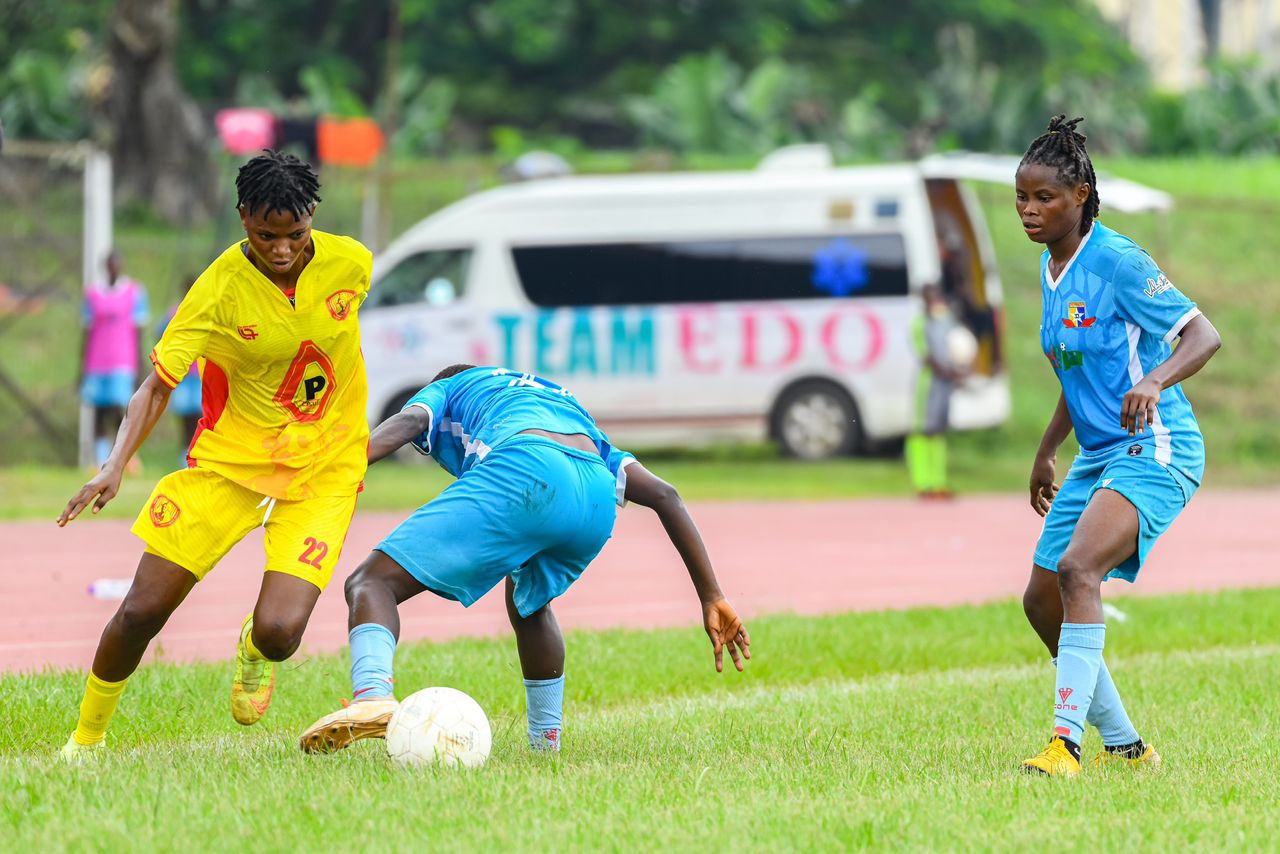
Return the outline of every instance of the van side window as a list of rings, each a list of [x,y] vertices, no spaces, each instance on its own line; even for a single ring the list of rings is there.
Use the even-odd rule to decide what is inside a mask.
[[[879,296],[902,296],[908,293],[905,243],[900,233],[712,241],[564,245],[513,247],[513,258],[523,289],[532,303],[542,307],[819,299]]]
[[[378,278],[373,284],[366,307],[386,307],[419,303],[426,303],[433,306],[442,306],[451,304],[463,295],[472,252],[468,249],[429,250],[406,257]]]

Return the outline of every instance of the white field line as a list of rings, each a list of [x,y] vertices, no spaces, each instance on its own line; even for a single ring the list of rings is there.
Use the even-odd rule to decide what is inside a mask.
[[[606,724],[641,715],[646,721],[679,719],[688,715],[710,711],[743,710],[780,703],[802,703],[858,693],[878,693],[891,692],[908,683],[943,684],[962,682],[974,684],[1030,678],[1050,671],[1048,660],[1041,664],[919,671],[914,673],[891,672],[862,678],[819,681],[801,685],[772,688],[765,686],[724,694],[703,695],[685,698],[669,698],[645,703],[628,703],[604,709],[569,710],[575,730],[584,723]],[[1280,644],[1256,644],[1249,646],[1214,647],[1200,650],[1146,653],[1114,659],[1112,665],[1136,666],[1172,663],[1199,664],[1223,660],[1238,661],[1267,658],[1280,654]],[[246,745],[243,737],[219,734],[202,737],[196,735],[169,743],[156,742],[143,747],[118,751],[116,757],[133,756],[154,762],[157,750],[165,748],[183,755],[242,752]],[[7,761],[54,763],[57,759],[42,752],[0,754],[0,767]],[[264,741],[256,743],[254,752],[268,758],[276,753],[275,741]],[[511,721],[496,719],[491,721],[496,732],[510,725]],[[285,736],[288,743],[293,744],[293,736]]]

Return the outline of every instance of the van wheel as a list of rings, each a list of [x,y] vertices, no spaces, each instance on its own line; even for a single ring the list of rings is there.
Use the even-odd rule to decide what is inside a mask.
[[[861,443],[861,432],[857,419],[856,407],[846,392],[831,383],[814,381],[802,383],[786,391],[780,398],[774,410],[772,430],[783,454],[802,459],[822,459],[851,454]]]

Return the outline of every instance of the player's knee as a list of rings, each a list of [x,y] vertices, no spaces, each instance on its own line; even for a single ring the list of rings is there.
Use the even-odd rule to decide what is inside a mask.
[[[169,609],[129,596],[122,604],[116,616],[119,629],[125,636],[133,638],[154,638],[163,627],[170,613]]]
[[[376,589],[381,586],[373,557],[371,556],[359,565],[355,571],[347,578],[344,584],[344,595],[348,606],[353,606],[361,599]]]
[[[273,661],[282,661],[290,657],[299,647],[305,624],[298,625],[283,619],[261,619],[255,617],[253,628],[253,645],[267,659]]]
[[[1058,564],[1058,583],[1060,591],[1067,593],[1086,590],[1091,587],[1096,587],[1100,580],[1090,564],[1069,553],[1062,556]]]

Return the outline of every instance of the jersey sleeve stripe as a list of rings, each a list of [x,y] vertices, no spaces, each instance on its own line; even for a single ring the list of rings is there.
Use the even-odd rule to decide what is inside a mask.
[[[1174,338],[1178,336],[1187,323],[1202,313],[1197,307],[1193,307],[1177,320],[1171,328],[1166,334],[1163,339],[1166,344],[1171,344]]]
[[[431,435],[434,424],[434,415],[431,409],[423,403],[415,401],[407,405],[405,408],[416,407],[423,409],[427,413],[428,419],[428,424],[422,435],[427,435],[427,448],[424,449],[415,442],[410,442],[411,446],[421,454],[426,456],[430,456],[431,446]]]
[[[150,360],[155,368],[157,374],[164,383],[171,389],[177,388],[181,380],[174,378],[163,366],[160,362],[154,348],[149,355]]]

